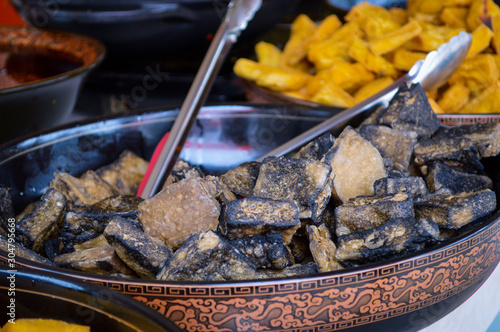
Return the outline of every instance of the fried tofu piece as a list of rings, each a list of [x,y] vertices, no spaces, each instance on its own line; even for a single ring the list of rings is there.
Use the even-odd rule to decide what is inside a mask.
[[[343,268],[335,257],[336,247],[333,241],[332,241],[330,232],[328,228],[324,223],[319,226],[307,225],[307,232],[310,243],[309,246],[313,257],[318,267],[319,272],[326,272],[338,270]]]
[[[454,138],[452,137],[463,137],[471,139],[473,144],[477,147],[480,158],[491,157],[500,154],[500,121],[495,123],[476,123],[472,125],[465,125],[452,127],[445,130],[439,136]]]
[[[338,206],[335,210],[336,228],[336,235],[339,237],[354,232],[368,230],[381,225],[391,220],[398,218],[409,218],[414,217],[413,204],[413,200],[411,195],[404,193],[399,193],[391,195],[358,197],[351,199],[342,205]]]
[[[464,61],[448,80],[448,84],[461,84],[466,86],[471,92],[473,96],[479,95],[482,90],[498,82],[499,72],[493,54],[479,54],[471,58],[465,59]]]
[[[430,192],[434,192],[444,188],[448,189],[452,193],[468,192],[479,191],[485,189],[492,189],[493,186],[492,181],[489,177],[482,175],[468,173],[442,163],[437,162],[430,165],[428,169],[428,173],[425,179]]]
[[[254,265],[249,258],[248,258],[226,240],[213,231],[206,231],[208,232],[192,234],[186,241],[174,254],[166,263],[161,272],[157,275],[157,279],[171,281],[216,281],[237,280],[258,279],[258,274]]]
[[[37,253],[32,250],[26,248],[22,245],[18,243],[9,241],[8,237],[0,236],[0,250],[7,252],[11,252],[13,247],[16,257],[16,259],[19,258],[25,259],[30,261],[48,265],[51,266],[56,266],[53,262]]]
[[[103,234],[107,241],[114,249],[118,256],[143,279],[154,279],[160,271],[164,264],[172,255],[171,250],[161,242],[153,238],[141,230],[133,223],[127,219],[116,217],[111,220],[105,229]]]
[[[354,197],[362,195],[374,195],[373,185],[376,180],[387,176],[383,159],[379,152],[370,142],[366,140],[351,127],[347,126],[337,138],[333,147],[325,157],[325,163],[331,166],[332,170],[335,175],[333,183],[334,188],[331,195],[341,202],[345,202]]]
[[[68,202],[65,196],[55,189],[49,188],[43,195],[33,211],[24,217],[16,223],[16,239],[25,247],[33,250],[38,253],[43,253],[43,246],[45,241],[59,236],[63,223],[64,215],[68,207]]]
[[[273,270],[265,270],[261,272],[262,278],[278,278],[297,277],[301,277],[318,273],[319,272],[317,264],[314,262],[310,262],[302,264],[296,264],[285,268],[285,269],[277,271]]]
[[[101,235],[111,219],[117,216],[124,216],[119,214],[95,214],[80,212],[69,211],[69,212],[65,214],[61,235],[64,245],[66,251],[72,251],[75,245],[83,243],[96,238]]]
[[[0,231],[3,231],[7,236],[8,232],[8,223],[9,219],[16,217],[15,216],[12,199],[10,193],[9,188],[5,186],[0,185]]]
[[[79,271],[101,275],[106,275],[118,273],[126,276],[133,277],[137,276],[134,271],[129,268],[118,256],[110,245],[102,247],[77,251],[60,255],[54,258],[54,263],[58,266],[64,268],[68,268]]]
[[[127,150],[124,150],[116,161],[108,165],[102,167],[96,170],[96,174],[102,179],[111,185],[116,192],[122,195],[135,195],[146,171],[148,167],[148,162],[142,158],[139,157],[132,152]]]
[[[379,55],[374,54],[370,49],[368,43],[360,38],[355,38],[351,43],[349,50],[349,56],[353,59],[362,64],[369,70],[379,75],[384,76],[389,76],[394,78],[398,77],[399,73],[395,66],[390,62],[383,57]]]
[[[403,131],[385,126],[369,125],[362,125],[360,128],[359,133],[362,137],[371,142],[379,151],[382,157],[388,161],[391,164],[397,163],[401,165],[405,168],[407,168],[411,160],[413,149],[417,141],[417,133],[410,131]]]
[[[230,241],[230,243],[248,257],[258,269],[267,269],[280,270],[285,268],[294,264],[294,259],[290,250],[287,246],[284,245],[283,236],[281,233],[271,233],[264,235],[259,234],[247,236],[234,240]]]
[[[77,244],[76,244],[72,247],[76,250],[75,251],[88,249],[97,248],[105,246],[108,246],[109,244],[105,237],[102,234],[97,237],[87,241]],[[62,252],[58,253],[61,254],[61,253]],[[59,240],[61,239],[56,239]]]
[[[172,184],[180,181],[180,180],[188,178],[193,176],[198,177],[204,178],[204,175],[200,167],[196,165],[193,165],[185,161],[180,159],[176,163],[173,169],[167,178],[162,188],[163,189]]]
[[[428,166],[436,162],[440,162],[459,169],[469,173],[480,174],[484,174],[484,168],[479,159],[477,147],[473,143],[471,139],[463,137],[461,138],[457,138],[441,137],[437,136],[436,138],[427,140],[420,141],[415,145],[414,152],[415,157],[414,161],[424,175],[426,175],[428,171]]]
[[[50,187],[64,194],[71,203],[75,206],[90,205],[110,196],[114,196],[116,193],[110,184],[103,180],[93,171],[86,171],[79,179],[67,173],[55,173],[53,181],[50,183]]]
[[[136,219],[138,215],[138,211],[137,210],[139,205],[143,200],[142,198],[135,196],[121,195],[116,196],[112,196],[108,197],[85,208],[84,212],[90,214],[112,214],[123,217],[128,218]]]
[[[330,178],[331,170],[330,166],[322,162],[303,158],[299,159],[284,157],[268,157],[263,160],[253,193],[254,196],[276,199],[291,200],[295,202],[300,210],[300,218],[310,218],[314,220],[318,220],[326,206],[324,201],[332,194],[324,195],[319,195],[326,189],[331,191],[331,182]]]
[[[403,177],[388,177],[377,180],[374,184],[374,190],[376,196],[392,194],[401,193],[407,193],[411,195],[416,198],[421,197],[428,194],[428,189],[425,182],[423,178],[418,176],[405,176]]]
[[[273,44],[261,41],[255,45],[255,52],[258,62],[261,64],[273,67],[277,67],[279,64],[281,56],[281,51],[278,47]]]
[[[229,188],[219,177],[209,175],[204,178],[208,189],[211,190],[211,194],[215,197],[217,201],[221,204],[237,199],[233,192]]]
[[[385,54],[395,50],[403,45],[410,40],[418,36],[422,32],[422,28],[417,21],[411,19],[410,21],[400,28],[396,30],[390,31],[390,32],[370,41],[369,46],[372,52],[377,55]]]
[[[415,201],[415,213],[418,219],[423,218],[429,219],[437,223],[440,227],[452,229],[457,229],[496,210],[496,196],[494,191],[486,189],[481,191],[471,192],[464,192],[455,194],[443,193],[438,193]]]
[[[320,161],[324,158],[325,154],[332,148],[335,141],[335,139],[331,133],[327,132],[327,133],[323,134],[312,141],[305,145],[296,152],[293,156],[293,158],[305,158]]]
[[[414,225],[423,242],[428,245],[430,244],[434,244],[438,242],[442,241],[440,229],[438,224],[431,220],[422,218],[415,221]]]
[[[382,77],[374,79],[358,89],[353,95],[354,98],[357,104],[368,98],[374,95],[387,87],[394,82],[394,79],[388,76],[382,76]]]
[[[227,237],[232,240],[255,234],[265,234],[269,232],[279,232],[283,234],[283,240],[285,244],[289,244],[296,231],[300,226],[299,209],[296,203],[291,200],[281,200],[259,197],[251,197],[229,202],[224,209],[223,218],[227,228]]]
[[[220,213],[220,205],[203,178],[191,177],[172,184],[154,196],[141,203],[138,208],[140,221],[144,228],[145,232],[163,242],[172,250],[174,250],[181,246],[191,234],[217,229],[218,220]]]
[[[467,54],[466,58],[471,58],[482,52],[490,46],[491,41],[493,37],[493,31],[485,25],[481,23],[472,33],[472,41]]]
[[[409,71],[417,61],[425,59],[427,54],[423,52],[414,52],[402,47],[394,51],[393,60],[394,65],[397,69],[405,71]]]
[[[250,161],[252,162],[246,162],[234,168],[229,170],[220,177],[220,178],[228,187],[234,194],[245,197],[250,197],[253,193],[253,189],[255,186],[259,172],[260,166],[260,162]]]
[[[441,95],[437,102],[440,108],[446,113],[458,113],[460,109],[466,105],[469,101],[470,89],[463,84],[458,83],[456,84],[451,84]]]
[[[356,103],[355,99],[346,91],[341,87],[332,83],[324,85],[311,97],[311,101],[313,102],[331,106],[335,107],[346,108],[354,106]]]
[[[412,131],[416,133],[418,139],[428,138],[438,130],[440,126],[440,122],[436,115],[433,111],[429,103],[425,92],[420,84],[403,84],[392,99],[387,108],[380,117],[379,124],[389,126],[389,127],[407,132]]]
[[[414,252],[423,248],[420,237],[414,226],[414,218],[398,218],[370,230],[356,232],[345,235],[338,238],[336,257],[341,264],[345,266],[354,266],[399,256],[405,254]]]

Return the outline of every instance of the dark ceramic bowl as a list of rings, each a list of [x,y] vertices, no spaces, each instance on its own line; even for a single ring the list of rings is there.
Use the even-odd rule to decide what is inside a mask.
[[[167,1],[157,0],[68,0],[62,1],[40,0],[12,0],[13,5],[24,20],[33,26],[74,32],[91,36],[103,42],[112,57],[157,58],[197,59],[205,53],[213,36],[220,24],[228,5],[229,1],[197,0],[171,0]],[[282,19],[288,11],[295,7],[299,0],[263,0],[261,8],[238,40],[246,44],[268,30]]]
[[[135,332],[139,331],[158,332],[182,332],[179,328],[157,312],[120,293],[88,283],[45,271],[37,271],[30,269],[12,269],[0,268],[0,304],[6,313],[0,317],[0,327],[9,324],[7,320],[26,318],[37,318],[61,320],[69,323],[89,326],[92,332]]]
[[[173,282],[119,279],[86,274],[17,259],[18,264],[40,270],[45,270],[98,284],[126,294],[156,310],[173,321],[180,327],[190,331],[367,331],[416,331],[443,317],[461,304],[481,286],[500,261],[500,214],[498,210],[493,216],[474,223],[454,239],[427,250],[403,257],[354,268],[296,278],[226,282]],[[52,131],[23,141],[11,143],[0,148],[0,182],[13,188],[12,193],[17,210],[38,198],[51,179],[54,171],[63,171],[78,175],[88,169],[93,169],[112,162],[124,148],[130,149],[146,158],[151,156],[154,146],[170,127],[176,115],[176,111],[156,111],[137,115],[122,116]],[[193,163],[203,165],[206,171],[217,173],[242,162],[252,160],[332,114],[327,111],[260,105],[262,106],[224,106],[203,108],[183,151],[183,158]],[[486,162],[487,171],[494,179],[499,198],[500,158],[494,158]],[[7,257],[5,252],[0,254],[6,262]]]
[[[0,143],[50,126],[62,122],[73,109],[79,90],[84,79],[89,72],[100,63],[105,55],[105,47],[99,42],[91,38],[79,35],[53,31],[42,31],[34,28],[16,27],[0,27],[0,115],[2,119],[0,123]]]

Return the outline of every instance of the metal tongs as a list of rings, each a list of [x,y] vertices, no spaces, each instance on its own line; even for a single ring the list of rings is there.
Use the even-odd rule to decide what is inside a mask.
[[[451,38],[450,41],[442,45],[435,51],[428,53],[425,59],[417,61],[413,66],[408,73],[381,91],[356,105],[335,115],[268,153],[260,157],[257,161],[261,161],[268,156],[282,156],[298,148],[326,132],[351,119],[355,116],[379,104],[387,106],[389,102],[395,94],[401,85],[409,82],[416,83],[420,83],[426,91],[432,91],[444,84],[460,65],[467,55],[472,39],[472,35],[466,32],[461,32],[460,34]]]
[[[248,23],[254,16],[261,6],[263,0],[232,0],[229,4],[226,14],[214,37],[191,86],[186,98],[174,123],[168,135],[164,137],[157,148],[154,157],[139,189],[138,196],[147,199],[157,193],[174,167],[180,153],[200,108],[204,103],[214,80],[231,47],[236,41],[242,31],[246,28]]]

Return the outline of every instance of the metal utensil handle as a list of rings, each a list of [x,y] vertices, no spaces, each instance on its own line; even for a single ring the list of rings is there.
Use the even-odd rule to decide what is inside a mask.
[[[261,161],[269,156],[282,156],[298,148],[340,124],[347,121],[356,115],[374,106],[383,102],[388,102],[396,92],[399,87],[404,83],[412,81],[417,75],[423,63],[423,60],[419,60],[410,70],[408,73],[397,80],[387,87],[370,97],[352,107],[341,112],[324,121],[287,142],[275,149],[260,157],[257,161]]]
[[[165,144],[144,187],[141,197],[146,199],[153,196],[161,187],[173,168],[181,151],[199,110],[204,103],[214,80],[231,47],[236,41],[241,31],[246,28],[247,22],[252,18],[256,11],[260,8],[261,0],[256,1],[242,0],[234,0],[228,6],[228,10],[224,19],[214,37],[198,71],[177,117],[175,121]],[[248,4],[254,4],[254,7],[248,8]]]

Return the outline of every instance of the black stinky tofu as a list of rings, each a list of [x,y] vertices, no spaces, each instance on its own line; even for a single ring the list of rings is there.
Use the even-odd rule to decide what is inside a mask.
[[[255,279],[259,277],[255,266],[251,260],[234,247],[226,240],[213,231],[192,234],[180,248],[175,251],[174,255],[170,258],[157,276],[158,280],[179,281],[215,281],[238,280]]]
[[[123,215],[117,214],[94,214],[71,211],[65,214],[61,235],[66,251],[72,251],[74,245],[82,243],[93,239],[101,235],[108,224],[110,220],[118,216],[123,217]],[[139,222],[136,222],[138,228],[141,228]]]
[[[414,217],[413,204],[413,200],[412,196],[406,193],[398,193],[381,196],[365,196],[354,198],[339,206],[335,209],[336,229],[336,236],[342,236],[354,232],[367,230],[381,225],[393,219],[400,218],[409,218]]]
[[[129,268],[118,256],[113,248],[110,245],[101,247],[77,251],[60,255],[54,258],[54,263],[58,266],[64,268],[68,268],[89,273],[103,275],[114,274],[118,273],[133,277],[137,277],[134,271]]]
[[[464,125],[448,128],[439,134],[441,136],[454,138],[459,137],[463,137],[471,139],[473,143],[477,148],[481,159],[482,158],[495,156],[500,153],[500,122],[493,123],[476,123],[472,125]]]
[[[50,187],[55,189],[64,194],[71,203],[76,206],[89,205],[96,203],[103,199],[116,194],[112,186],[103,180],[93,171],[86,171],[79,179],[67,173],[55,173],[53,181],[50,183]]]
[[[468,173],[442,163],[437,162],[432,164],[428,167],[428,173],[426,177],[426,182],[430,192],[434,192],[442,188],[447,188],[453,193],[479,191],[485,189],[492,189],[493,183],[489,177],[482,175]]]
[[[391,258],[404,254],[414,252],[423,248],[419,234],[413,225],[415,222],[414,218],[398,218],[370,230],[356,232],[345,235],[338,238],[336,257],[340,263],[347,267],[359,265]]]
[[[484,168],[479,159],[477,147],[473,145],[471,140],[467,138],[444,138],[438,137],[434,139],[419,141],[414,148],[414,152],[415,156],[414,161],[424,175],[428,174],[428,167],[433,163],[440,162],[459,169],[469,173],[480,174],[484,174]]]
[[[331,133],[327,132],[307,144],[301,148],[298,152],[293,155],[293,158],[303,158],[312,159],[317,161],[321,161],[325,155],[333,146],[335,139]]]
[[[207,187],[211,190],[212,194],[220,204],[225,203],[237,199],[233,192],[229,188],[220,178],[212,175],[208,175],[204,178],[206,181]]]
[[[390,127],[378,125],[362,125],[359,131],[361,136],[372,143],[379,151],[382,157],[390,164],[399,164],[404,169],[408,168],[413,152],[414,147],[417,142],[417,133],[410,131],[404,131],[390,128]]]
[[[331,166],[332,172],[334,176],[332,195],[337,201],[343,203],[352,198],[359,196],[374,195],[373,184],[376,180],[387,176],[383,158],[378,150],[368,141],[359,135],[359,133],[348,125],[337,138],[333,147],[325,156],[324,162]]]
[[[172,184],[191,177],[196,177],[203,178],[204,175],[200,167],[196,165],[193,165],[181,159],[179,159],[176,163],[173,169],[167,178],[164,184],[162,189]]]
[[[16,259],[20,258],[39,263],[46,264],[52,266],[56,266],[53,262],[46,258],[38,254],[32,250],[26,248],[20,244],[15,242],[9,241],[9,238],[0,235],[0,249],[7,253],[14,252]]]
[[[173,255],[169,248],[159,241],[153,238],[136,227],[136,225],[127,219],[116,217],[109,222],[103,233],[108,243],[113,247],[120,258],[142,278],[147,279],[154,279],[163,266],[166,260]]]
[[[394,129],[398,129],[404,131],[412,131],[416,133],[419,139],[431,137],[440,127],[440,122],[429,103],[427,96],[421,85],[417,84],[402,84],[390,102],[387,108],[380,117],[378,124],[389,126]]]
[[[441,236],[441,232],[438,224],[433,221],[429,219],[417,219],[414,225],[423,242],[427,244],[434,244],[442,240]]]
[[[496,210],[496,196],[494,191],[486,189],[477,192],[461,193],[454,194],[444,193],[432,194],[415,201],[414,210],[415,208],[415,214],[418,219],[424,218],[429,219],[437,223],[440,227],[452,229],[457,229],[483,216],[487,215]]]
[[[8,187],[0,185],[0,230],[7,235],[8,233],[7,228],[8,230],[8,225],[9,219],[15,218],[15,215],[11,196]]]
[[[411,194],[414,198],[421,197],[427,194],[428,190],[425,182],[423,178],[415,176],[409,176],[407,177],[388,177],[377,180],[374,184],[374,190],[376,196],[383,195],[401,193],[407,193]]]
[[[224,212],[224,222],[227,228],[227,237],[232,240],[255,234],[265,234],[271,232],[275,233],[279,232],[283,234],[283,239],[285,244],[289,244],[296,231],[301,225],[299,217],[299,209],[296,203],[290,200],[278,200],[260,197],[250,197],[229,202],[225,207]]]
[[[48,240],[59,236],[63,225],[64,215],[68,207],[68,201],[63,194],[54,189],[48,188],[42,196],[39,202],[31,213],[25,216],[17,222],[16,226],[17,240],[24,246],[29,249],[33,249],[36,253],[43,253],[44,242]]]
[[[325,200],[329,200],[331,193],[331,168],[325,163],[313,160],[303,158],[299,159],[284,157],[266,157],[262,163],[257,181],[253,191],[254,196],[276,199],[289,200],[296,202],[300,210],[300,218],[310,218],[316,221],[320,218],[323,211],[326,206]]]
[[[284,268],[286,269],[276,271],[274,270],[265,270],[260,272],[262,278],[276,278],[297,277],[301,277],[314,274],[319,273],[318,267],[315,262],[310,262],[302,264],[297,264]]]
[[[119,195],[117,196],[111,196],[104,199],[85,208],[84,212],[90,214],[111,214],[122,217],[136,219],[138,216],[138,211],[137,211],[139,204],[144,200],[141,198],[136,196],[124,195]]]
[[[230,244],[237,248],[249,258],[254,263],[257,268],[280,270],[286,267],[294,264],[294,259],[290,250],[283,242],[283,237],[281,233],[271,233],[273,234],[259,235],[252,235],[230,241]]]
[[[103,234],[102,234],[97,237],[87,241],[77,244],[76,243],[73,247],[75,251],[89,249],[101,247],[110,245],[106,239]]]
[[[96,170],[96,174],[102,179],[111,185],[116,192],[122,195],[135,195],[148,167],[148,162],[134,154],[133,152],[126,150],[120,154],[117,160],[110,164],[102,167]]]
[[[324,223],[319,226],[311,225],[306,225],[308,237],[310,242],[309,247],[312,254],[313,258],[317,265],[320,272],[326,272],[338,270],[343,268],[342,266],[335,257],[336,251],[336,246],[332,240],[330,232],[328,228]]]
[[[254,161],[249,161],[251,162],[246,162],[234,168],[229,170],[220,177],[222,181],[226,184],[233,193],[240,196],[247,197],[252,196],[256,181],[258,176],[261,163]]]

